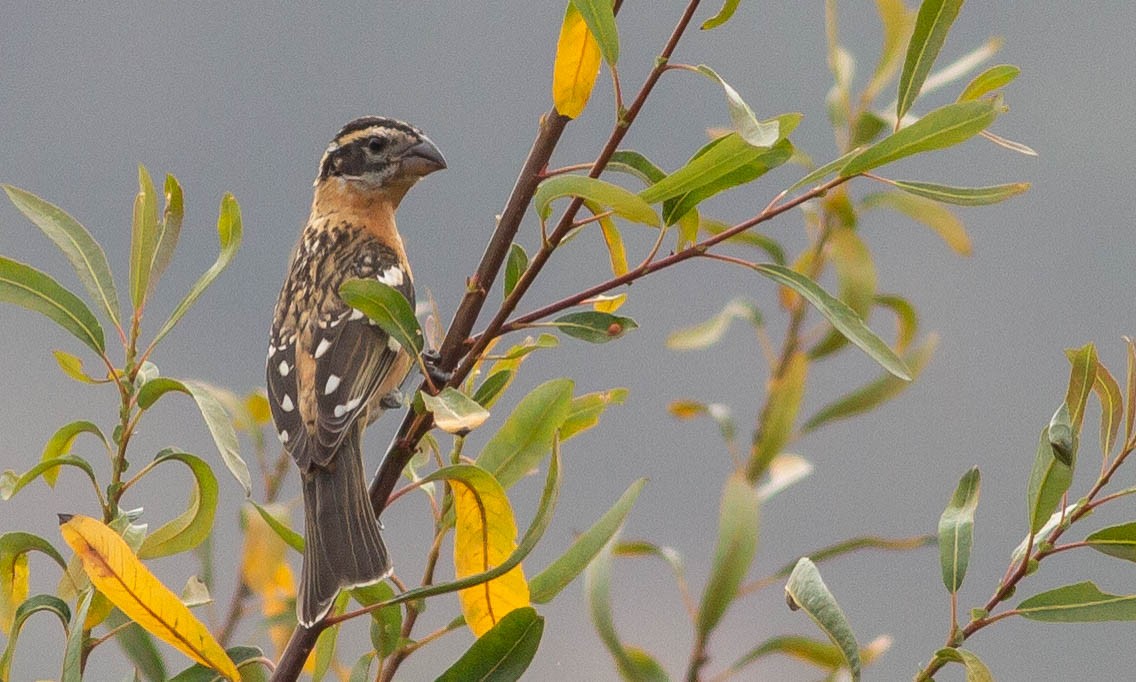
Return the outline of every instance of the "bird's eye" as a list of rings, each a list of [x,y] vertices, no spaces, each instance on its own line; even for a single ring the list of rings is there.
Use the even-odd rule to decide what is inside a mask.
[[[373,137],[368,140],[367,146],[370,151],[376,153],[380,152],[387,146],[387,141],[385,138]]]

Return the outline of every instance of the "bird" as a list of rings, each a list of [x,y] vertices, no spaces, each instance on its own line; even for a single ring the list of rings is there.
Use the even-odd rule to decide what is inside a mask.
[[[414,279],[394,217],[405,194],[424,176],[447,167],[439,148],[415,126],[388,117],[366,116],[347,122],[327,147],[319,163],[310,214],[292,255],[273,315],[266,361],[267,393],[278,438],[300,471],[305,517],[305,546],[297,603],[298,623],[309,628],[326,617],[339,590],[374,584],[388,577],[393,569],[368,493],[362,458],[362,438],[365,428],[390,406],[398,405],[399,389],[415,362],[406,349],[358,310],[341,300],[338,288],[348,279],[375,279],[399,291],[414,306]]]

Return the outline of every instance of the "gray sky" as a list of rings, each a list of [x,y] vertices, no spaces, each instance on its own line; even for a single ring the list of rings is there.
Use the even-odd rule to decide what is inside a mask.
[[[103,243],[117,272],[125,271],[136,163],[179,176],[189,212],[177,255],[144,326],[150,333],[216,253],[215,210],[223,191],[235,193],[244,214],[245,243],[239,257],[163,345],[155,359],[164,375],[199,378],[243,392],[261,384],[264,340],[288,255],[307,212],[318,157],[340,124],[371,112],[406,119],[424,129],[445,153],[451,169],[429,178],[404,201],[400,221],[420,289],[432,291],[446,317],[453,311],[549,101],[550,66],[564,2],[376,3],[342,6],[214,5],[24,5],[7,7],[0,40],[0,178],[66,207]],[[811,477],[766,505],[755,577],[811,550],[859,533],[903,536],[931,532],[960,474],[976,463],[984,475],[974,555],[960,601],[965,610],[986,601],[1024,530],[1026,481],[1039,429],[1063,397],[1068,368],[1061,349],[1094,340],[1114,373],[1124,372],[1122,334],[1132,335],[1133,221],[1131,159],[1136,157],[1136,54],[1130,42],[1136,7],[1124,2],[1078,3],[968,3],[943,54],[953,59],[995,33],[1006,39],[999,61],[1023,67],[994,131],[1033,146],[1041,156],[1031,160],[977,140],[928,160],[904,162],[893,176],[958,184],[1032,181],[1033,191],[1001,206],[961,211],[976,245],[973,258],[959,259],[923,227],[879,212],[860,226],[878,263],[881,290],[907,295],[942,341],[933,364],[901,400],[862,418],[834,425],[793,445],[817,466]],[[671,421],[664,406],[677,397],[727,403],[747,433],[764,386],[765,371],[750,334],[737,327],[715,351],[677,355],[662,347],[670,330],[706,318],[736,294],[755,298],[779,330],[771,284],[718,264],[696,263],[637,283],[624,310],[642,326],[620,342],[597,348],[571,341],[532,360],[490,429],[527,387],[568,373],[582,392],[626,385],[628,404],[608,412],[599,428],[565,446],[561,509],[527,570],[535,575],[641,475],[650,478],[624,534],[673,546],[686,557],[690,583],[699,594],[713,549],[719,490],[730,464],[710,424]],[[800,110],[807,116],[792,139],[820,162],[834,156],[822,102],[828,86],[820,5],[752,1],[722,30],[689,33],[675,60],[713,65],[762,116]],[[896,642],[869,679],[907,679],[945,640],[948,604],[934,551],[852,556],[821,567],[862,642],[887,632]],[[56,370],[50,348],[81,352],[73,340],[39,317],[5,305],[0,311],[7,352],[0,357],[0,414],[5,415],[0,466],[25,471],[58,425],[82,417],[111,428],[115,408],[106,390],[75,385]],[[984,631],[970,645],[1001,679],[1111,678],[1134,664],[1130,625],[1056,627],[1011,619]],[[618,563],[614,591],[620,633],[680,676],[690,649],[690,629],[664,566],[642,562]],[[728,121],[720,94],[704,78],[667,74],[625,143],[671,169],[704,142],[704,129]],[[588,620],[579,583],[541,610],[548,618],[532,679],[610,679],[615,673]],[[142,429],[133,458],[137,463],[173,443],[216,462],[222,488],[218,556],[232,555],[240,489],[224,472],[190,402],[173,396]],[[803,615],[787,612],[777,587],[730,610],[711,646],[712,672],[769,635],[787,631],[820,635]],[[637,88],[682,8],[679,2],[627,2],[620,18],[623,85]],[[54,512],[95,512],[78,480],[67,475],[54,492],[37,483],[0,509],[0,531],[30,530],[58,542]],[[1127,564],[1086,553],[1056,557],[1019,589],[1022,595],[1091,578],[1107,592],[1136,593]],[[603,279],[607,263],[596,235],[584,235],[557,257],[530,300],[532,306]],[[0,206],[0,253],[48,270],[69,286],[79,289],[62,255],[9,205]],[[430,534],[421,500],[407,498],[383,517],[401,575],[417,576]],[[570,126],[554,161],[574,164],[593,158],[610,126],[611,100],[605,75],[586,114]],[[878,374],[866,356],[850,352],[815,368],[805,412]],[[873,2],[843,2],[842,29],[862,79],[875,63],[877,35]],[[753,214],[800,172],[784,169],[708,207],[719,218],[735,221]],[[32,620],[16,660],[15,679],[58,675],[57,658],[35,654],[35,637],[58,643],[60,631],[45,618]],[[462,631],[410,658],[404,679],[432,678],[467,647],[472,637]],[[151,525],[166,519],[186,482],[171,470],[150,478],[130,503],[154,509]],[[123,661],[108,647],[90,659],[90,679],[119,679]],[[803,244],[799,215],[786,215],[767,230],[794,250]],[[526,525],[541,484],[535,478],[517,486],[519,524]],[[432,601],[421,633],[448,621],[457,609],[455,598]],[[804,668],[778,660],[753,669],[765,678],[799,679]],[[167,583],[179,586],[194,567],[178,558],[156,563]],[[1083,491],[1097,456],[1095,437],[1086,436],[1077,491]],[[393,418],[374,427],[368,448],[374,465],[394,426]],[[37,557],[33,589],[51,591],[56,572]],[[629,247],[643,251],[651,235],[628,226]],[[217,598],[227,600],[235,578],[221,569]],[[1100,515],[1091,527],[1132,518],[1122,509]],[[531,251],[538,240],[531,220],[521,238]],[[171,672],[182,668],[180,655],[166,651]]]

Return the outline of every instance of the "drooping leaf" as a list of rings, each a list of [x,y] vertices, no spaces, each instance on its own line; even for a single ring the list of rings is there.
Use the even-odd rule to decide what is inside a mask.
[[[608,0],[569,0],[578,11],[597,42],[605,60],[613,68],[619,60],[619,43],[618,30],[614,15],[612,2]]]
[[[64,601],[53,595],[39,594],[27,599],[17,608],[5,649],[0,657],[0,680],[11,680],[11,667],[17,640],[24,624],[29,617],[35,613],[42,611],[53,613],[61,622],[66,633],[71,617],[70,609]]]
[[[158,241],[158,215],[156,191],[151,177],[145,166],[139,164],[138,173],[139,190],[134,202],[130,259],[130,283],[131,299],[135,309],[140,310],[144,307],[154,255]]]
[[[569,405],[568,413],[561,425],[559,431],[561,441],[565,441],[597,425],[601,416],[608,406],[625,402],[629,392],[624,388],[615,388],[607,390],[589,393],[573,397]]]
[[[349,279],[341,285],[339,292],[344,302],[362,312],[392,338],[415,355],[421,353],[424,347],[424,336],[411,305],[400,291],[382,282],[372,279]]]
[[[705,641],[716,627],[736,596],[738,588],[748,572],[757,548],[759,524],[759,500],[756,491],[741,473],[735,473],[726,482],[721,498],[717,542],[709,576],[699,605],[696,623],[696,635],[699,641]]]
[[[53,350],[52,353],[55,358],[58,365],[63,373],[69,377],[81,383],[92,384],[107,383],[110,379],[97,379],[89,375],[85,370],[83,364],[83,360],[77,356],[60,350]]]
[[[471,398],[451,387],[445,387],[436,397],[422,392],[422,398],[427,410],[433,414],[435,424],[445,432],[455,434],[464,434],[478,427],[490,416],[489,412]]]
[[[790,608],[804,610],[809,616],[842,651],[854,682],[860,679],[861,661],[855,637],[846,617],[822,579],[814,563],[809,558],[801,558],[790,575],[785,590]]]
[[[494,475],[503,488],[507,489],[538,466],[551,449],[555,434],[568,415],[574,384],[570,379],[554,379],[540,385],[522,399],[498,431],[483,448],[476,460],[477,465]]]
[[[717,343],[725,333],[734,319],[747,320],[756,328],[763,326],[763,317],[755,304],[747,299],[735,297],[718,314],[704,322],[672,332],[666,339],[667,348],[680,351],[705,349]]]
[[[755,147],[770,147],[785,135],[780,134],[780,122],[776,119],[765,122],[760,122],[750,107],[741,97],[734,88],[727,83],[720,75],[708,66],[699,64],[697,71],[719,84],[723,89],[727,102],[729,113],[734,131],[743,138],[746,142]]]
[[[895,350],[900,353],[905,353],[916,336],[918,329],[918,315],[913,305],[905,298],[890,294],[878,294],[875,298],[876,305],[890,309],[896,316],[897,335],[894,345]]]
[[[517,282],[528,266],[528,257],[524,249],[519,244],[513,243],[510,247],[507,257],[504,279],[504,296],[507,297],[511,294]]]
[[[1049,427],[1042,428],[1037,451],[1028,484],[1027,497],[1031,530],[1036,534],[1043,527],[1054,512],[1072,481],[1073,467],[1059,459],[1055,452],[1049,436]]]
[[[565,174],[551,177],[540,183],[533,197],[533,206],[541,220],[547,220],[552,211],[551,202],[557,199],[570,196],[583,198],[628,220],[651,226],[659,226],[660,222],[657,214],[647,201],[620,186],[601,180],[580,175]]]
[[[969,188],[965,187],[956,187],[930,183],[907,181],[893,181],[894,186],[911,194],[944,203],[965,206],[978,206],[994,204],[1000,202],[1027,191],[1030,187],[1030,183],[1013,183],[993,186]]]
[[[86,460],[73,456],[63,456],[40,462],[23,474],[17,474],[11,470],[7,470],[0,474],[0,500],[8,500],[22,489],[41,475],[52,472],[58,477],[58,468],[65,466],[72,466],[80,469],[85,473],[96,489],[100,488],[93,469]]]
[[[780,454],[792,435],[803,397],[808,374],[808,359],[804,352],[798,351],[791,355],[783,373],[770,379],[767,386],[767,400],[759,420],[760,428],[754,439],[747,474],[750,481],[755,481],[767,468],[774,457]]]
[[[936,233],[953,251],[961,255],[968,256],[972,253],[971,241],[961,221],[947,208],[934,200],[900,192],[880,192],[865,196],[861,205],[865,208],[887,207],[897,211],[926,226]]]
[[[770,264],[757,264],[753,268],[761,274],[784,286],[788,287],[809,301],[831,324],[884,368],[897,377],[906,381],[911,381],[910,372],[905,364],[885,342],[873,333],[849,307],[826,292],[812,280],[787,267]]]
[[[158,377],[144,383],[137,396],[137,403],[142,410],[149,409],[157,400],[170,391],[176,391],[187,394],[193,398],[206,423],[225,465],[242,486],[247,496],[251,493],[251,478],[246,464],[240,455],[239,444],[235,430],[223,405],[214,394],[215,388],[201,382],[193,381],[182,381],[166,377]]]
[[[576,118],[582,113],[589,99],[599,72],[601,55],[600,46],[574,2],[568,1],[559,36],[553,70],[552,95],[556,111],[569,118]]]
[[[164,336],[170,332],[201,295],[230,264],[240,247],[242,240],[242,222],[240,208],[235,198],[230,194],[225,194],[221,201],[217,226],[221,252],[213,264],[194,284],[182,300],[175,308],[168,319],[154,336],[151,347],[155,346]]]
[[[156,458],[155,463],[159,464],[172,460],[181,462],[189,468],[194,478],[194,484],[190,489],[189,502],[185,511],[148,535],[138,551],[139,559],[157,558],[187,551],[201,544],[211,533],[218,499],[218,486],[216,478],[208,464],[196,456],[180,452],[168,452]]]
[[[112,274],[104,250],[84,227],[62,209],[24,190],[8,185],[2,185],[12,203],[57,245],[68,259],[92,300],[96,301],[114,324],[119,324],[119,304]]]
[[[700,27],[703,30],[711,30],[727,23],[732,17],[741,1],[739,0],[725,0],[717,14],[703,22]]]
[[[166,203],[150,268],[149,281],[149,290],[152,291],[172,260],[173,253],[179,240],[184,214],[184,201],[182,189],[176,178],[172,174],[167,174],[164,187],[165,203]]]
[[[521,678],[536,653],[543,632],[544,620],[532,607],[523,607],[512,611],[506,615],[489,630],[479,637],[469,649],[438,678],[436,682],[462,682],[473,681],[512,682]]]
[[[961,479],[947,507],[941,516],[938,528],[941,570],[944,584],[950,593],[955,593],[960,588],[968,567],[973,539],[974,518],[980,491],[980,475],[977,467],[973,467]]]
[[[128,616],[150,632],[197,662],[209,667],[231,680],[239,680],[239,674],[235,665],[202,623],[195,618],[186,606],[141,563],[123,539],[114,531],[94,518],[77,515],[61,517],[61,531],[65,540],[82,560],[84,569],[97,589]]]
[[[1090,580],[1053,589],[1026,599],[1015,608],[1021,615],[1032,620],[1048,622],[1090,622],[1131,621],[1136,620],[1136,595],[1113,595],[1104,593]]]
[[[646,479],[639,479],[628,488],[608,511],[587,530],[576,538],[566,552],[530,580],[529,585],[532,602],[540,604],[549,602],[579,575],[585,569],[601,550],[619,531],[643,487],[646,483]]]
[[[997,102],[983,100],[950,104],[932,111],[916,122],[901,129],[869,147],[850,159],[840,170],[841,177],[850,177],[912,155],[953,146],[962,142],[985,130],[996,118],[999,112]]]
[[[919,94],[928,75],[945,41],[950,28],[958,14],[964,0],[924,0],[920,6],[908,47],[898,89],[897,118],[902,119]]]
[[[935,654],[936,658],[960,663],[964,666],[966,673],[966,682],[994,682],[994,677],[985,664],[973,653],[962,649],[948,648],[939,649]]]
[[[976,100],[1008,84],[1017,78],[1020,73],[1020,67],[1004,64],[991,67],[973,79],[964,89],[956,101],[967,101]]]
[[[89,433],[97,437],[102,443],[107,448],[107,441],[98,427],[94,423],[82,420],[69,423],[56,431],[46,444],[40,462],[70,455],[71,447],[78,435],[82,433]],[[45,471],[43,477],[50,487],[54,487],[61,468],[53,468]]]
[[[50,276],[30,266],[4,257],[0,257],[0,302],[14,304],[45,315],[75,336],[98,354],[105,350],[105,341],[102,328],[85,303]]]
[[[26,532],[12,531],[0,535],[0,632],[9,635],[18,607],[28,599],[29,585],[29,573],[28,554],[33,551],[38,551],[53,559],[60,567],[66,570],[66,563],[61,555],[49,542],[38,536]]]

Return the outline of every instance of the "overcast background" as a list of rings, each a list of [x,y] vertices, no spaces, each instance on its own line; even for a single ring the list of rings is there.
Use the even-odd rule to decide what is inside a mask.
[[[148,311],[145,330],[151,333],[216,253],[216,208],[223,192],[233,192],[242,207],[246,239],[238,259],[167,339],[154,359],[166,376],[199,378],[243,392],[261,385],[266,331],[290,250],[306,216],[318,157],[341,124],[361,114],[388,114],[420,125],[445,153],[451,169],[426,179],[405,201],[399,216],[420,291],[431,290],[449,319],[549,102],[550,71],[562,2],[379,2],[315,6],[244,4],[19,4],[5,7],[0,40],[0,180],[32,191],[68,209],[102,242],[117,273],[124,275],[137,163],[177,175],[185,189],[187,217],[178,254]],[[905,294],[919,307],[923,330],[942,335],[934,362],[903,398],[863,418],[834,425],[793,445],[817,466],[812,476],[765,506],[755,578],[823,545],[859,534],[906,536],[932,531],[961,473],[977,463],[983,476],[974,558],[961,595],[962,611],[985,602],[1024,531],[1026,482],[1038,432],[1064,395],[1068,367],[1061,349],[1094,340],[1114,374],[1125,370],[1121,335],[1132,334],[1135,236],[1131,160],[1136,154],[1134,3],[968,3],[943,53],[956,58],[995,33],[1006,37],[1000,61],[1023,67],[994,131],[1037,148],[1040,158],[1020,156],[979,140],[892,171],[905,178],[963,184],[1031,181],[1033,191],[1001,206],[961,211],[976,245],[973,258],[958,258],[925,228],[891,214],[873,213],[860,228],[879,265],[881,290]],[[738,325],[713,352],[675,354],[662,346],[668,332],[709,316],[735,295],[753,296],[782,330],[771,283],[719,264],[696,262],[637,283],[625,309],[642,327],[617,343],[596,347],[571,340],[532,359],[485,433],[489,433],[526,389],[555,376],[572,375],[580,392],[626,385],[630,400],[564,449],[565,478],[557,518],[526,567],[531,576],[555,557],[639,476],[650,477],[624,535],[670,545],[686,557],[691,587],[700,595],[713,545],[720,486],[731,465],[712,424],[673,422],[664,406],[679,397],[731,404],[746,437],[763,392],[765,370],[751,334]],[[820,162],[834,155],[823,103],[828,86],[821,4],[746,0],[728,26],[710,33],[689,31],[674,60],[713,65],[763,117],[794,110],[807,114],[793,140]],[[867,679],[907,679],[943,642],[949,621],[935,549],[899,554],[862,553],[821,566],[862,643],[887,632],[895,644]],[[76,385],[57,371],[50,349],[85,350],[45,318],[3,305],[0,363],[0,467],[27,470],[57,427],[74,419],[93,419],[110,432],[116,411],[108,389]],[[1060,627],[1009,619],[981,633],[969,644],[1002,680],[1117,678],[1134,665],[1132,624]],[[613,595],[621,635],[652,652],[677,678],[690,652],[690,628],[664,565],[643,560],[618,563]],[[664,78],[625,142],[673,170],[705,141],[705,128],[728,122],[720,92],[706,80],[680,72]],[[613,679],[615,672],[589,622],[578,582],[541,610],[548,620],[531,679]],[[223,496],[217,519],[219,566],[234,557],[240,489],[226,473],[190,400],[172,396],[146,421],[133,449],[135,463],[174,443],[215,463]],[[767,636],[789,631],[821,636],[803,614],[789,613],[777,586],[731,610],[710,646],[712,673]],[[86,486],[69,471],[54,492],[39,482],[0,507],[0,531],[29,530],[59,542],[54,512],[97,512]],[[626,1],[620,22],[624,92],[637,90],[684,4]],[[1056,556],[1021,587],[1019,596],[1091,577],[1107,592],[1136,593],[1132,565],[1085,552]],[[554,260],[526,309],[604,278],[607,266],[598,236],[586,233]],[[42,268],[80,291],[64,257],[6,201],[0,208],[0,253]],[[402,578],[418,576],[429,534],[423,502],[412,495],[383,517]],[[591,160],[611,126],[610,82],[603,75],[584,117],[569,126],[555,163]],[[36,617],[17,651],[14,679],[57,676],[63,640],[49,618]],[[866,356],[850,350],[811,375],[805,413],[879,373]],[[863,81],[879,54],[874,2],[842,2],[841,29]],[[181,506],[187,480],[174,466],[148,479],[126,502],[148,507],[153,528]],[[753,214],[801,172],[789,167],[708,207],[715,216],[735,221]],[[433,680],[473,639],[462,630],[412,656],[400,678]],[[746,679],[815,679],[812,670],[778,659],[747,670]],[[104,647],[89,661],[89,679],[122,679],[126,664],[114,647]],[[799,215],[789,214],[767,228],[793,251],[804,245]],[[453,596],[432,600],[420,634],[448,621],[458,608]],[[1094,406],[1082,450],[1081,492],[1097,460]],[[541,482],[534,478],[517,486],[518,523],[526,526]],[[192,560],[158,561],[161,577],[177,587],[195,570]],[[32,591],[53,591],[57,569],[36,556]],[[367,448],[374,467],[396,421],[375,426]],[[1126,500],[1088,525],[1132,519],[1132,504]],[[223,609],[236,581],[221,569],[216,596]],[[629,247],[642,253],[650,234],[628,226]],[[182,656],[163,646],[171,673],[185,665]],[[531,251],[538,242],[530,219],[521,239]],[[99,452],[81,438],[76,452],[99,461]],[[961,84],[915,108],[946,102]],[[363,623],[350,623],[353,642],[364,642]],[[718,9],[708,2],[695,24]],[[261,637],[248,626],[238,640]]]

